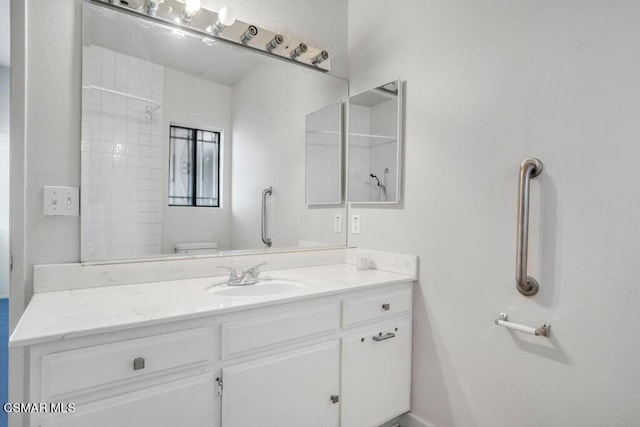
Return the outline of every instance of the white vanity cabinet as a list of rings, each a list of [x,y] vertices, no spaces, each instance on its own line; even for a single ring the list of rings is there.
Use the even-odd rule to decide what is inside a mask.
[[[38,389],[39,393],[32,393],[32,402],[75,403],[74,412],[42,414],[40,421],[37,417],[32,417],[30,426],[81,427],[141,426],[145,425],[162,426],[188,425],[194,427],[211,427],[219,424],[217,409],[212,403],[216,398],[217,381],[212,371],[213,352],[216,346],[214,328],[204,327],[108,343],[58,351],[59,342],[35,347],[32,352],[32,372],[37,375],[32,380],[32,390]]]
[[[171,382],[152,387],[146,387],[140,390],[78,406],[75,412],[65,415],[59,414],[43,417],[41,427],[85,427],[170,426],[210,427],[218,425],[219,421],[212,404],[215,398],[215,377],[211,374],[204,374],[178,381]]]
[[[342,391],[343,404],[341,418],[341,426],[375,426],[409,410],[411,371],[411,326],[410,319],[403,319],[395,322],[388,322],[377,327],[373,326],[343,338],[342,351]]]
[[[230,366],[223,369],[224,391],[222,402],[222,426],[227,427],[268,426],[285,426],[308,427],[316,426],[331,427],[339,427],[340,361],[340,349],[338,340],[333,340],[328,342],[248,362]]]
[[[342,371],[341,390],[343,402],[341,413],[341,426],[377,426],[409,410],[410,404],[411,362],[411,344],[412,340],[411,325],[412,293],[410,287],[393,291],[346,299],[343,304],[343,327],[349,331],[342,339]]]
[[[30,365],[30,402],[76,403],[73,413],[32,413],[28,418],[30,427],[112,427],[173,427],[179,425],[194,427],[339,427],[374,427],[409,410],[411,343],[412,283],[405,282],[287,302],[274,302],[263,306],[186,320],[29,345]]]

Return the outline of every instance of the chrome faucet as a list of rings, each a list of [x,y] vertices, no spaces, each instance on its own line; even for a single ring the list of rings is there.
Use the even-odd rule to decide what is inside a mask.
[[[260,269],[259,268],[267,264],[266,263],[262,263],[251,267],[243,271],[239,275],[235,268],[223,266],[219,266],[221,268],[229,270],[230,274],[229,279],[227,283],[228,286],[239,286],[250,285],[255,284],[259,282]]]

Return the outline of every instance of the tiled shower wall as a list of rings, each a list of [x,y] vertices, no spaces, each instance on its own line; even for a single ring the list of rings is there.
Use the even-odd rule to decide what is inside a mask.
[[[83,46],[82,178],[81,195],[82,260],[109,259],[159,254],[161,250],[161,207],[163,123],[162,110],[164,82],[164,68],[156,64],[94,45]],[[152,104],[122,95],[107,92],[93,87],[99,87],[153,100],[161,106],[149,114],[148,109]]]

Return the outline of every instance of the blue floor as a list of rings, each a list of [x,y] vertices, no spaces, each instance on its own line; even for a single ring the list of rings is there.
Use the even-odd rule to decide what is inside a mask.
[[[0,299],[0,405],[2,405],[7,402],[8,396],[8,334],[9,332],[8,299]],[[7,415],[0,407],[0,427],[7,427]]]

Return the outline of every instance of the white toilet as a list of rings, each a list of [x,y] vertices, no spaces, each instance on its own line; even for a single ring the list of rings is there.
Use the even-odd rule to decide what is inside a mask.
[[[212,254],[218,252],[218,244],[215,242],[193,242],[191,243],[177,243],[175,247],[175,254]]]

